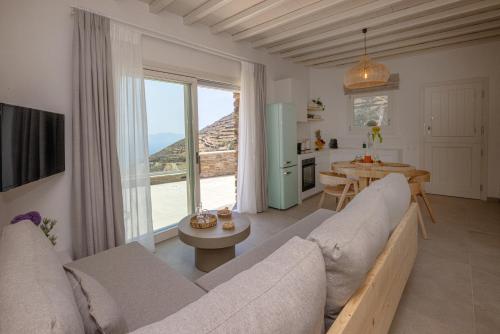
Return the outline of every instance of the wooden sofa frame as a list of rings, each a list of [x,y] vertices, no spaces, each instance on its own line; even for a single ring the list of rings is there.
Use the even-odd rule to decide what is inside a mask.
[[[373,267],[363,283],[351,298],[327,332],[327,334],[366,334],[370,333],[379,334],[384,334],[388,332],[407,281],[411,272],[417,255],[418,239],[417,216],[417,203],[412,203],[400,223],[393,232],[384,249],[377,259]]]

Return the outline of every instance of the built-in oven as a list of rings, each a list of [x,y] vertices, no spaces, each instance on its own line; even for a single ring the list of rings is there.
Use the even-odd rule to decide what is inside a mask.
[[[316,165],[315,158],[310,158],[302,160],[302,192],[315,188],[315,178],[316,180],[315,173],[316,175],[315,170]]]

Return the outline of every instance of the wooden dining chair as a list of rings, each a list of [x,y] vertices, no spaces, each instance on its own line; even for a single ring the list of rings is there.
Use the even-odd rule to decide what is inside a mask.
[[[337,206],[336,210],[337,212],[341,210],[345,202],[353,198],[358,192],[358,184],[356,180],[349,178],[344,175],[333,172],[320,172],[319,178],[319,182],[325,186],[318,207],[321,208],[324,202],[326,194],[335,197],[337,201]]]
[[[431,218],[431,220],[434,224],[437,222],[434,215],[430,205],[430,202],[425,192],[423,183],[430,182],[430,172],[423,170],[416,170],[411,172],[408,180],[411,192],[412,200],[418,204],[418,196],[422,197],[422,198]],[[427,232],[423,220],[421,211],[419,205],[418,212],[418,217],[424,239],[427,239]]]

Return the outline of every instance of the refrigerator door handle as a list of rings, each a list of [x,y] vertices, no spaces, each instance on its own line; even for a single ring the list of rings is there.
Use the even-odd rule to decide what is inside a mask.
[[[293,173],[289,171],[288,171],[284,172],[283,171],[283,175],[288,175]]]

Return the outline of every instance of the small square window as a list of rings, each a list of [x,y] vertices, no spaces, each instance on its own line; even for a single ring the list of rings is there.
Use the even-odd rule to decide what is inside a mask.
[[[387,93],[376,93],[378,94],[355,95],[351,95],[350,98],[348,111],[349,121],[349,128],[351,132],[357,132],[366,128],[377,125],[385,128],[389,128],[391,124],[391,95]]]

